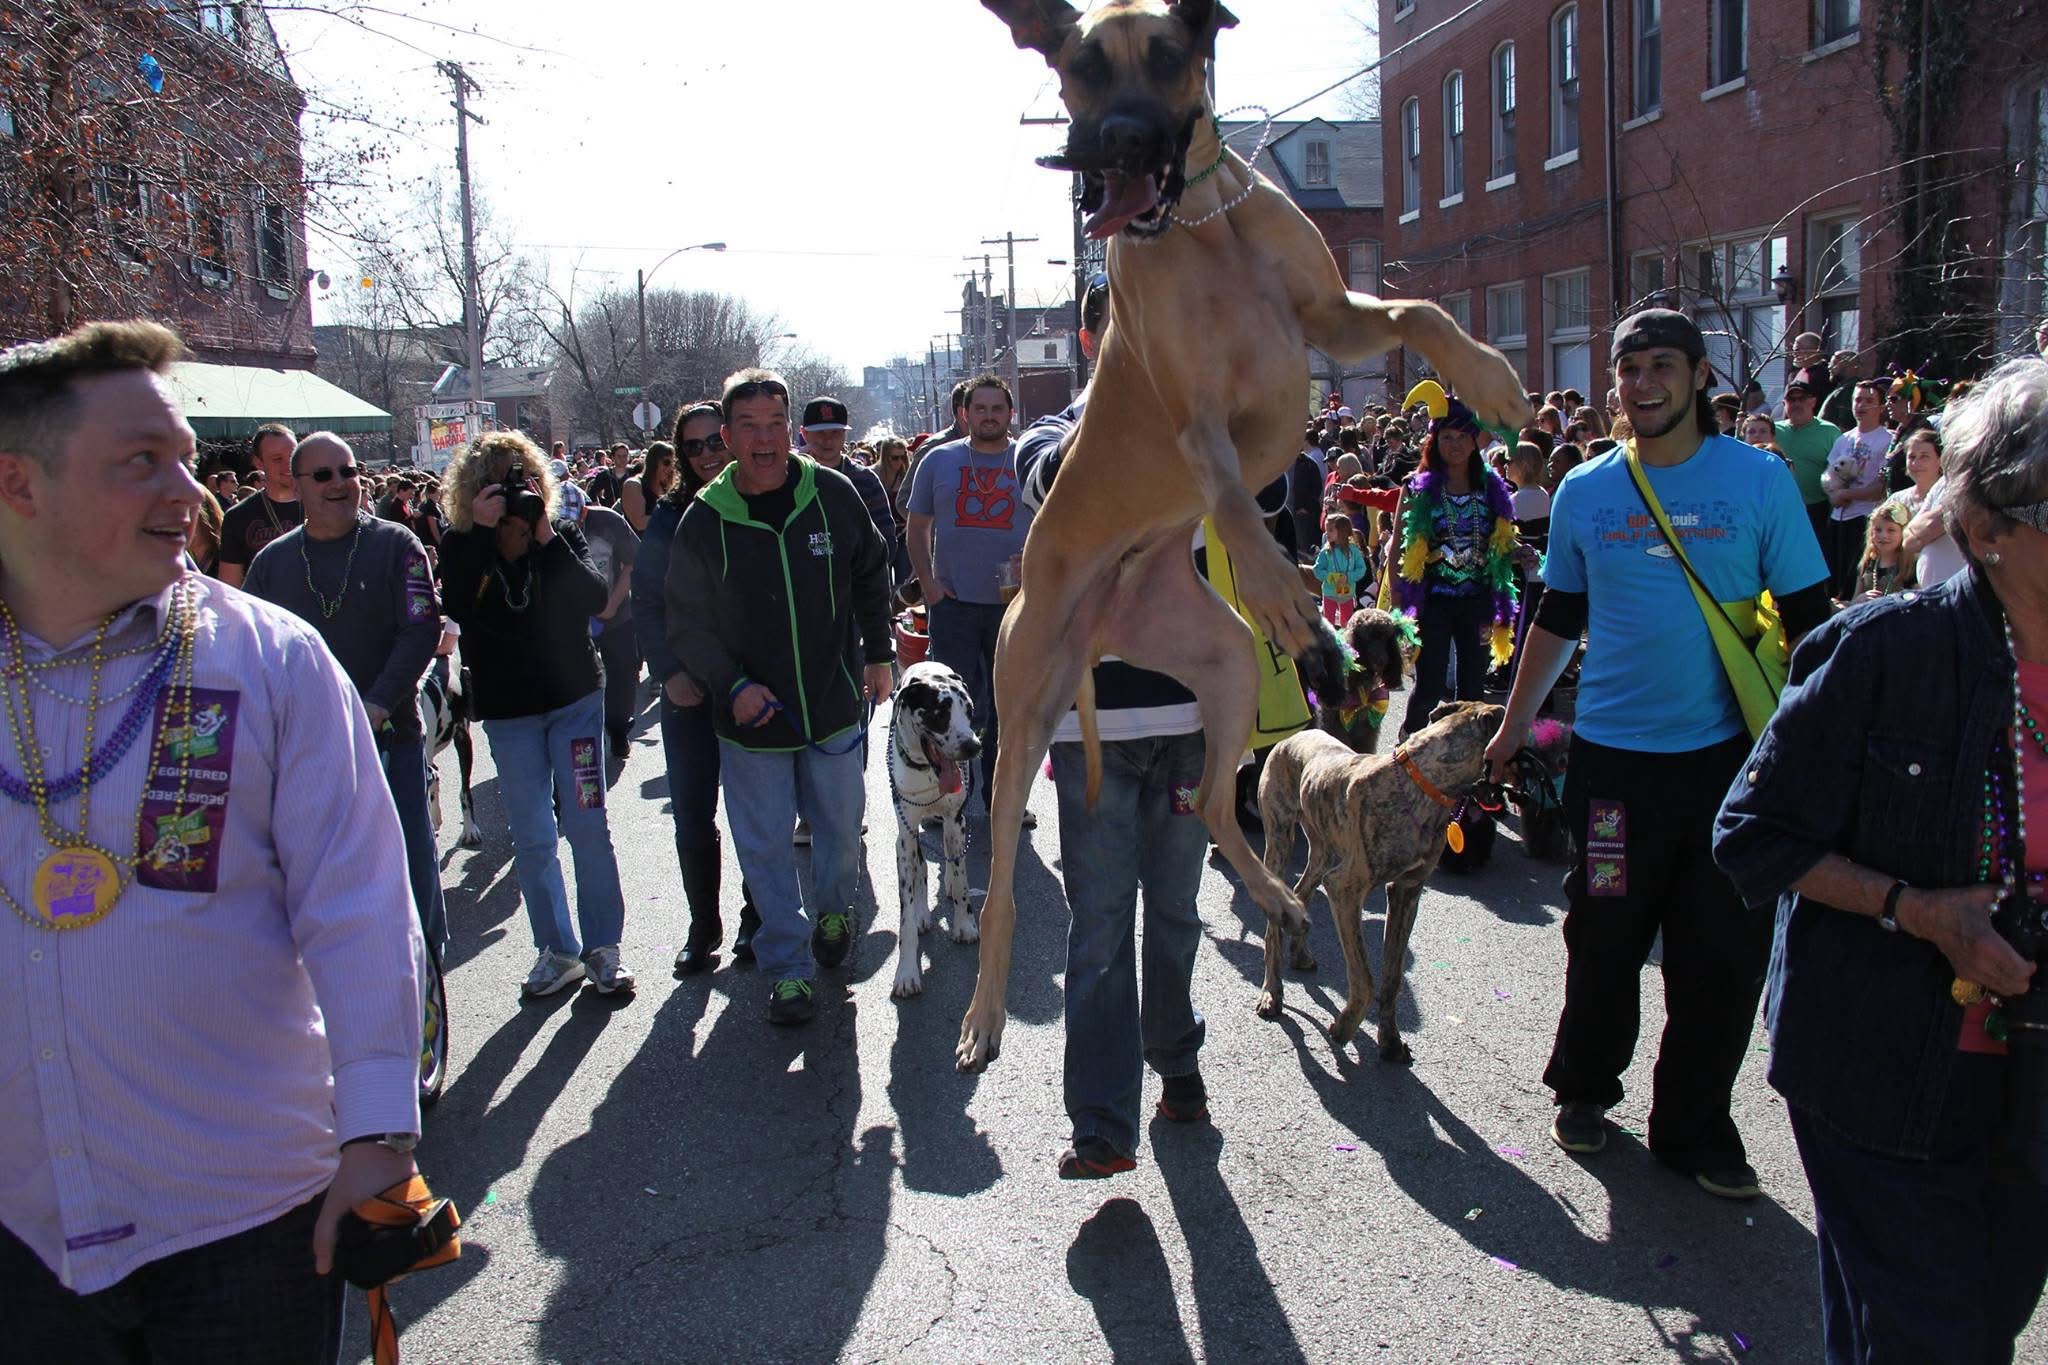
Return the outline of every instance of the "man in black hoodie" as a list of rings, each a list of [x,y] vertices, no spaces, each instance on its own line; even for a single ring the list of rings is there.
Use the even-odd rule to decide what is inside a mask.
[[[843,963],[853,941],[852,899],[858,885],[865,790],[863,743],[868,701],[884,701],[891,690],[890,550],[847,477],[792,451],[788,386],[773,372],[749,368],[728,378],[722,399],[723,437],[735,460],[690,503],[675,533],[666,583],[670,646],[689,675],[702,681],[712,701],[728,815],[741,864],[762,918],[752,944],[761,970],[773,980],[768,1017],[775,1023],[801,1023],[813,1017],[815,967]],[[800,814],[811,830],[815,913],[807,916],[789,850],[789,831]]]

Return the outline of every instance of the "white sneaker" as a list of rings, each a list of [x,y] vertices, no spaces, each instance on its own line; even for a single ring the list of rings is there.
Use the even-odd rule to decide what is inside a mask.
[[[584,978],[586,974],[585,964],[575,956],[550,950],[542,950],[539,955],[522,988],[522,994],[530,999],[549,996]]]
[[[633,973],[621,964],[619,945],[609,945],[595,948],[586,953],[583,960],[590,982],[599,993],[607,995],[620,992],[630,993],[634,991],[636,983]]]

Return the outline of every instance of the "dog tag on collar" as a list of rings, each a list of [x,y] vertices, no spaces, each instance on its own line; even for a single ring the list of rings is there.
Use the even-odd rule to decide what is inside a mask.
[[[1446,828],[1446,845],[1453,854],[1462,854],[1465,846],[1465,837],[1459,822],[1453,821]]]

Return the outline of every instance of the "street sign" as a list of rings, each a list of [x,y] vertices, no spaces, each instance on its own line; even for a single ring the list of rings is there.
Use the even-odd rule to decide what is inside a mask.
[[[626,387],[618,387],[613,390],[614,396],[625,397],[640,396],[644,389],[640,386],[628,386]]]
[[[662,413],[661,409],[650,401],[642,401],[633,408],[632,419],[637,427],[643,431],[652,431],[659,425]]]

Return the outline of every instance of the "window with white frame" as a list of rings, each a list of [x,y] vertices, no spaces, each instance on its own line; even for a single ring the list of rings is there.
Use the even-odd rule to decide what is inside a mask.
[[[1636,254],[1630,261],[1630,290],[1633,299],[1627,312],[1655,305],[1661,302],[1667,283],[1667,261],[1660,251]]]
[[[1697,296],[1696,318],[1705,338],[1709,360],[1718,375],[1733,387],[1755,379],[1772,395],[1781,390],[1786,371],[1783,350],[1787,310],[1776,298],[1773,280],[1778,267],[1788,264],[1788,240],[1784,237],[1764,237],[1758,233],[1718,242],[1690,244],[1681,255],[1684,286]]]
[[[1818,313],[1817,329],[1827,350],[1861,349],[1861,239],[1860,218],[1852,216],[1817,221],[1811,226],[1808,259],[1810,264],[1808,286]]]
[[[1580,148],[1580,60],[1578,12],[1576,4],[1569,4],[1556,12],[1550,23],[1551,52],[1551,155],[1555,157],[1576,151]]]
[[[1304,184],[1311,186],[1327,186],[1331,184],[1331,144],[1326,140],[1308,140],[1304,146]]]
[[[1546,277],[1544,284],[1545,319],[1548,345],[1546,384],[1551,389],[1573,388],[1583,393],[1591,391],[1590,270],[1582,269]]]
[[[1747,0],[1712,0],[1710,19],[1710,60],[1709,87],[1719,87],[1747,75]]]
[[[1382,256],[1380,242],[1369,239],[1356,239],[1349,243],[1347,250],[1348,266],[1348,288],[1352,291],[1378,297],[1382,285],[1381,274]]]
[[[1419,99],[1411,98],[1403,104],[1401,114],[1401,130],[1403,149],[1403,195],[1402,204],[1404,212],[1417,212],[1421,205],[1420,171],[1421,141]]]
[[[1444,197],[1448,199],[1462,195],[1464,190],[1464,138],[1465,118],[1464,79],[1462,71],[1453,71],[1445,80],[1442,86],[1444,170]]]
[[[1528,381],[1526,318],[1524,286],[1520,283],[1488,287],[1485,295],[1488,341],[1509,360],[1526,385]]]
[[[2012,179],[2006,231],[2007,251],[2000,291],[2000,349],[2015,350],[2028,346],[2035,323],[2048,314],[2048,85],[2037,82],[2021,87],[2010,101],[2008,144],[2020,154],[2018,173]]]
[[[1441,296],[1439,303],[1457,324],[1460,330],[1469,334],[1471,330],[1471,315],[1472,295],[1468,290]]]
[[[1821,46],[1850,37],[1860,31],[1860,0],[1814,0],[1815,46]]]
[[[1394,0],[1393,12],[1395,19],[1404,18],[1412,14],[1414,8],[1415,0]]]
[[[240,4],[225,0],[200,0],[196,7],[197,11],[198,26],[201,30],[229,40],[239,40],[242,21]]]
[[[1514,173],[1516,148],[1516,55],[1514,42],[1505,42],[1495,49],[1491,60],[1492,95],[1492,149],[1491,178],[1499,179]]]
[[[1662,108],[1662,45],[1661,18],[1662,0],[1634,0],[1634,65],[1633,112],[1638,118]]]

